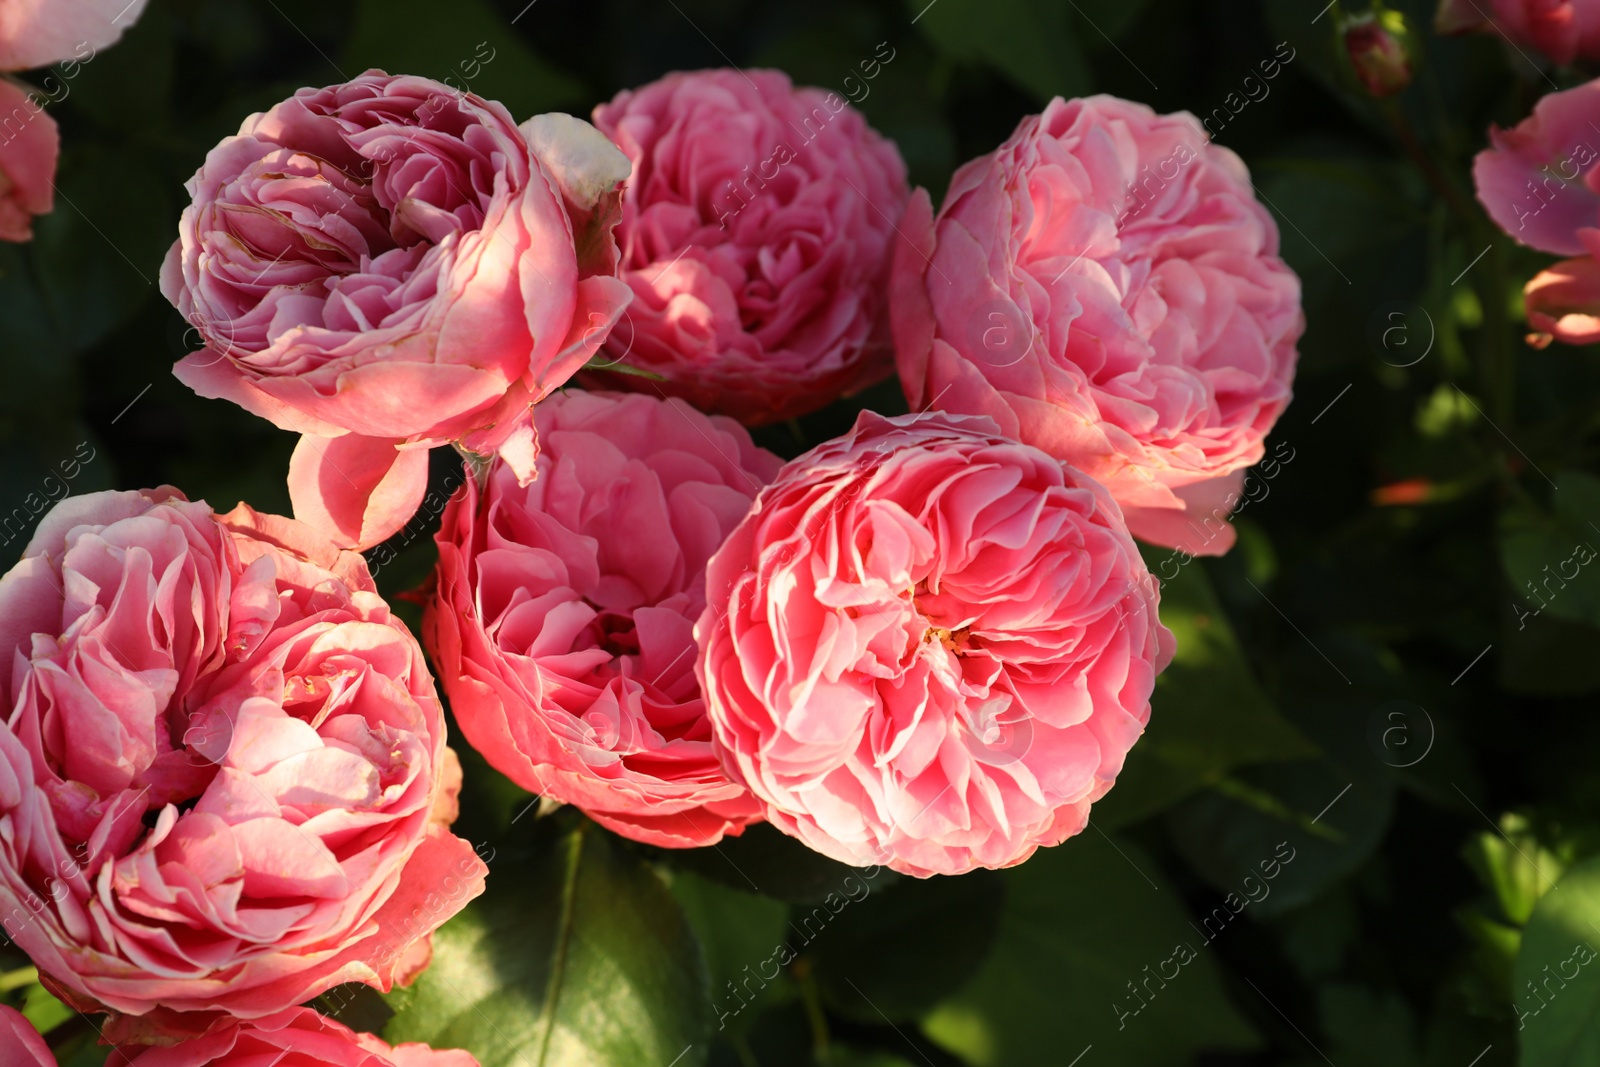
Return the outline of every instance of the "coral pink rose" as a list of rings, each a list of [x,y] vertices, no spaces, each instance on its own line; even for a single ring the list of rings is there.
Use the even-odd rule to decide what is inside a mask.
[[[880,863],[915,876],[1009,866],[1084,829],[1091,804],[1107,792],[1148,720],[1154,678],[1170,659],[1174,640],[1157,618],[1159,595],[1113,500],[1100,485],[1033,447],[1007,439],[989,419],[933,413],[890,419],[864,412],[851,432],[789,463],[707,566],[708,603],[695,631],[702,650],[698,670],[724,765],[762,801],[767,820],[825,855],[856,865]]]
[[[480,454],[501,451],[521,477],[530,477],[536,449],[528,409],[589,359],[632,296],[615,276],[616,249],[610,233],[627,160],[591,126],[565,115],[540,115],[518,128],[503,107],[426,79],[369,72],[344,85],[304,91],[243,123],[240,133],[218,144],[188,185],[192,198],[161,274],[162,291],[198,330],[207,347],[179,362],[174,373],[200,395],[225,398],[303,436],[288,477],[296,515],[344,547],[369,547],[401,528],[426,490],[427,447],[452,441]]]
[[[114,43],[140,16],[148,0],[0,0],[0,70],[27,70],[81,55],[81,47],[99,49]]]
[[[1203,520],[1228,515],[1227,494],[1263,453],[1262,441],[1289,401],[1303,319],[1298,279],[1278,257],[1277,226],[1254,197],[1246,167],[1231,151],[1211,143],[1201,125],[1188,113],[1160,116],[1141,104],[1101,96],[1050,103],[1041,115],[1027,118],[1000,148],[961,167],[935,220],[925,193],[918,192],[902,222],[891,301],[900,375],[911,406],[991,416],[1006,433],[1045,450],[1102,482],[1118,501],[1135,536],[1196,554],[1221,554],[1233,541],[1232,527],[1220,522],[1217,535],[1204,533]]]
[[[794,87],[782,72],[715,70],[673,74],[595,108],[594,121],[633,161],[620,228],[624,274],[637,299],[605,345],[605,357],[666,376],[659,388],[704,410],[730,415],[749,425],[772,423],[812,411],[891,374],[892,352],[882,316],[884,282],[894,228],[909,195],[903,163],[894,144],[877,134],[837,93]],[[657,383],[608,373],[605,384],[654,392]]]
[[[349,980],[388,988],[426,966],[431,932],[482,889],[484,865],[444,824],[459,788],[459,768],[445,744],[442,712],[418,645],[378,595],[360,557],[321,541],[304,525],[240,507],[223,517],[164,488],[68,497],[46,513],[19,563],[0,580],[0,686],[12,711],[0,736],[0,925],[37,965],[47,987],[79,1010],[115,1012],[104,1032],[113,1041],[165,1038],[204,1030],[223,1012],[247,1018],[275,1013]]]
[[[0,1005],[0,1062],[7,1067],[56,1067],[56,1060],[43,1038],[20,1013],[9,1007]]]
[[[1442,34],[1481,32],[1498,33],[1515,45],[1537,49],[1558,64],[1569,65],[1576,60],[1600,58],[1600,0],[1441,0],[1435,19],[1435,28]]]
[[[478,1067],[478,1061],[468,1052],[456,1050],[438,1051],[417,1043],[392,1047],[372,1034],[359,1034],[309,1008],[292,1008],[265,1018],[251,1021],[230,1021],[213,1032],[175,1046],[113,1052],[105,1067],[340,1067]]]
[[[743,788],[731,782],[718,763],[695,670],[693,626],[705,604],[705,564],[782,462],[755,446],[738,423],[698,413],[680,400],[573,392],[551,397],[534,413],[543,448],[537,480],[524,488],[503,464],[491,468],[481,491],[470,483],[446,508],[438,538],[440,557],[436,587],[425,616],[424,635],[457,720],[468,740],[497,768],[523,787],[576,805],[606,827],[634,839],[670,847],[712,844],[758,817],[758,807]]]
[[[32,239],[32,217],[50,212],[53,207],[54,179],[59,151],[59,133],[56,123],[25,88],[0,76],[0,240],[20,242]]]
[[[1588,229],[1581,233],[1591,254],[1561,261],[1535,275],[1524,287],[1524,304],[1531,332],[1527,340],[1535,347],[1544,349],[1555,339],[1570,345],[1585,345],[1600,342],[1600,230]]]
[[[1594,127],[1600,121],[1600,78],[1579,87],[1541,96],[1531,115],[1511,129],[1490,128],[1491,147],[1477,154],[1472,168],[1478,199],[1494,222],[1516,241],[1541,251],[1570,256],[1587,252],[1583,234],[1600,229],[1600,134]]]

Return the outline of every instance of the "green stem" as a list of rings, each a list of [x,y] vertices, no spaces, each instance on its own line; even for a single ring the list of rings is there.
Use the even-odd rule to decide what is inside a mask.
[[[38,979],[38,970],[34,967],[28,966],[0,974],[0,995],[36,983]]]

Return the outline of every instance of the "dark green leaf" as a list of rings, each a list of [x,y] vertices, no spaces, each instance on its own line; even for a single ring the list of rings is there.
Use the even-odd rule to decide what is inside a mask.
[[[718,1031],[743,1032],[761,1010],[783,1000],[791,993],[786,975],[779,969],[776,961],[781,958],[780,947],[790,939],[786,904],[734,889],[680,870],[671,877],[671,892],[685,913],[702,946],[710,977],[711,998]]]
[[[1089,73],[1079,45],[1084,38],[1067,5],[1049,0],[939,0],[931,5],[922,0],[908,0],[919,28],[943,53],[963,62],[983,62],[1024,88],[1042,102],[1054,96],[1073,97],[1089,92]]]
[[[1549,512],[1523,499],[1502,512],[1500,527],[1501,553],[1515,600],[1507,605],[1522,628],[1531,617],[1546,613],[1564,620],[1600,627],[1600,566],[1591,566],[1600,554],[1600,479],[1575,470],[1558,471]]]
[[[547,820],[531,853],[516,858],[503,849],[492,865],[487,892],[435,934],[433,962],[413,986],[390,995],[397,1012],[383,1033],[390,1042],[415,1041],[472,1051],[483,1067],[539,1067],[703,1063],[709,1039],[710,1021],[705,964],[688,923],[661,880],[610,836],[586,821],[560,831]]]
[[[1538,902],[1524,932],[1514,971],[1513,991],[1518,1019],[1522,1067],[1571,1067],[1600,1062],[1600,960],[1595,946],[1600,945],[1600,858],[1593,858],[1570,869]]]

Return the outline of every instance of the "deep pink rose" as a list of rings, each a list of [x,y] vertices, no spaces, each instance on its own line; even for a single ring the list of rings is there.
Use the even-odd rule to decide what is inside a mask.
[[[50,212],[53,208],[54,180],[59,152],[59,132],[55,122],[25,87],[0,76],[0,241],[24,242],[32,239],[32,217]],[[4,1],[0,0],[0,19],[3,19]]]
[[[1221,554],[1234,540],[1226,520],[1247,467],[1262,458],[1262,441],[1289,401],[1303,319],[1298,279],[1278,256],[1278,230],[1255,196],[1245,166],[1230,150],[1210,143],[1201,125],[1187,112],[1162,117],[1141,104],[1099,96],[1049,104],[1041,115],[1026,118],[1001,148],[958,169],[936,220],[926,194],[919,191],[901,222],[891,302],[900,374],[911,407],[988,415],[1007,433],[1050,453],[1102,482],[1118,501],[1135,536],[1196,554]]]
[[[537,479],[524,488],[503,464],[490,469],[483,490],[470,483],[448,504],[437,539],[440,555],[436,587],[425,617],[424,634],[462,733],[493,765],[523,787],[578,806],[603,825],[627,837],[669,847],[709,845],[760,817],[754,799],[726,776],[717,760],[694,666],[697,655],[692,629],[705,604],[705,563],[781,465],[779,458],[755,446],[737,422],[700,414],[678,399],[571,392],[550,397],[534,413],[542,442]]]
[[[1435,19],[1435,29],[1444,34],[1479,32],[1499,33],[1514,45],[1536,49],[1558,64],[1569,65],[1576,60],[1600,58],[1600,0],[1441,0]]]
[[[1588,252],[1583,235],[1600,229],[1600,131],[1600,83],[1599,79],[1574,88],[1541,96],[1529,117],[1507,131],[1492,126],[1489,132],[1491,146],[1475,156],[1473,171],[1478,199],[1492,219],[1516,241],[1542,251],[1569,256]]]
[[[1172,656],[1173,638],[1157,619],[1159,595],[1112,499],[1100,485],[1030,446],[1003,437],[992,420],[934,413],[889,419],[867,412],[846,435],[787,464],[707,567],[708,604],[695,629],[703,653],[697,667],[724,766],[762,801],[766,819],[825,855],[856,865],[880,863],[917,876],[1011,865],[1084,829],[1091,804],[1107,792],[1148,719],[1154,678]]]
[[[56,1060],[44,1039],[20,1013],[9,1007],[0,1004],[0,1063],[8,1067],[56,1067]]]
[[[46,513],[19,563],[0,580],[0,683],[12,711],[0,737],[0,925],[36,963],[47,986],[79,1010],[116,1012],[104,1031],[111,1040],[169,1038],[213,1026],[221,1012],[249,1018],[275,1013],[349,980],[388,988],[426,966],[431,932],[481,890],[485,867],[443,824],[459,787],[459,768],[445,744],[442,712],[418,645],[378,595],[361,557],[328,544],[300,523],[239,508],[221,517],[170,488],[68,497]]]
[[[104,1067],[315,1067],[478,1067],[478,1061],[468,1052],[456,1050],[436,1051],[422,1044],[404,1044],[392,1047],[374,1035],[354,1032],[338,1022],[302,1006],[252,1021],[230,1021],[215,1031],[174,1046],[112,1052]]]
[[[141,15],[147,0],[0,0],[0,71],[24,70],[44,66],[76,56],[82,58],[82,48],[99,49],[114,43]]]
[[[633,164],[619,229],[625,278],[637,298],[605,346],[605,356],[667,377],[658,387],[699,407],[758,426],[808,413],[892,373],[892,351],[881,311],[893,229],[910,194],[896,145],[880,136],[835,92],[794,86],[779,71],[714,70],[670,75],[594,109],[594,122],[622,148]],[[658,383],[621,374],[607,374],[605,384],[654,392]]]
[[[207,346],[178,363],[175,374],[201,395],[228,399],[303,436],[288,478],[296,515],[342,546],[367,547],[397,531],[416,509],[425,490],[428,446],[454,441],[479,454],[500,451],[522,477],[531,476],[535,446],[528,409],[589,359],[632,296],[615,276],[616,248],[610,233],[627,160],[589,124],[565,115],[541,115],[518,127],[502,106],[425,79],[369,72],[346,84],[297,92],[216,146],[187,186],[193,198],[162,271],[162,291],[197,329]]]

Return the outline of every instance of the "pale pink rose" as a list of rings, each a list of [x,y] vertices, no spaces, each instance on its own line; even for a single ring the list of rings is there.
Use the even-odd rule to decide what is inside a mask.
[[[0,1063],[8,1067],[56,1067],[56,1060],[44,1039],[20,1013],[9,1007],[0,1005]]]
[[[1035,448],[1004,437],[990,419],[934,413],[889,419],[867,412],[847,436],[824,444],[786,465],[707,567],[707,607],[695,630],[703,653],[697,667],[724,766],[761,800],[767,820],[813,848],[846,864],[881,864],[917,876],[1010,866],[1083,830],[1092,803],[1108,791],[1148,720],[1154,679],[1173,654],[1173,638],[1157,619],[1159,594],[1111,498],[1099,484]]]
[[[82,49],[98,49],[113,44],[141,15],[147,0],[0,0],[0,70],[11,71],[40,67],[83,54]]]
[[[1435,27],[1439,33],[1456,34],[1475,32],[1497,33],[1515,45],[1538,50],[1557,64],[1568,65],[1577,60],[1600,58],[1600,0],[1441,0],[1435,19]]]
[[[461,779],[446,746],[442,711],[417,643],[379,597],[360,555],[336,549],[300,523],[239,508],[221,517],[170,488],[68,497],[46,513],[19,563],[0,580],[0,686],[12,711],[0,736],[0,926],[36,963],[46,986],[78,1010],[114,1012],[104,1031],[111,1041],[165,1039],[206,1029],[225,1013],[250,1018],[275,1013],[349,980],[389,988],[427,965],[430,933],[481,891],[485,867],[442,823]]]
[[[903,163],[894,144],[877,134],[837,92],[795,87],[781,71],[714,70],[673,74],[595,108],[594,123],[621,147],[633,164],[618,234],[623,248],[623,274],[637,298],[605,345],[604,357],[667,377],[664,383],[616,373],[604,375],[605,385],[681,396],[700,408],[757,426],[805,414],[891,374],[892,350],[881,312],[893,227],[909,196]]]
[[[440,556],[436,585],[425,616],[424,635],[461,730],[490,763],[524,788],[576,805],[606,827],[634,839],[669,847],[709,845],[760,817],[754,801],[719,766],[695,670],[694,624],[705,605],[705,563],[781,465],[781,459],[753,445],[745,430],[729,419],[705,416],[678,399],[571,392],[550,397],[534,413],[543,448],[536,480],[524,488],[503,464],[490,469],[482,490],[470,482],[447,506],[437,538]]]
[[[1510,130],[1490,127],[1490,146],[1474,159],[1473,172],[1478,199],[1494,222],[1516,241],[1545,252],[1571,256],[1587,252],[1584,235],[1600,229],[1600,130],[1600,78],[1575,88],[1541,96],[1530,115]]]
[[[0,241],[24,242],[32,239],[32,218],[53,210],[54,180],[59,152],[59,132],[55,122],[25,87],[0,76]]]
[[[616,248],[610,232],[627,160],[591,126],[565,115],[541,115],[518,127],[502,106],[427,79],[369,72],[343,85],[299,91],[217,145],[187,186],[193,198],[161,273],[162,291],[197,329],[207,345],[175,366],[177,376],[201,395],[224,398],[303,436],[288,476],[296,515],[342,546],[364,548],[385,539],[411,518],[426,488],[427,447],[451,441],[486,455],[499,450],[523,478],[531,475],[535,446],[528,409],[589,359],[632,296],[615,276]]]
[[[1121,506],[1134,535],[1196,554],[1221,554],[1233,543],[1227,479],[1261,459],[1264,438],[1288,403],[1303,320],[1298,279],[1279,257],[1277,225],[1254,197],[1247,169],[1230,150],[1210,143],[1200,123],[1187,113],[1162,116],[1140,104],[1101,96],[1050,103],[1041,115],[1026,118],[1004,145],[957,170],[936,220],[925,192],[916,194],[900,226],[891,304],[900,375],[911,406],[991,416],[1008,435],[1035,445],[1104,483]]]
[[[374,1035],[353,1032],[342,1024],[303,1006],[251,1021],[230,1020],[215,1031],[174,1046],[112,1051],[105,1067],[321,1067],[479,1067],[477,1060],[468,1052],[456,1050],[436,1051],[423,1044],[404,1044],[392,1047]]]

